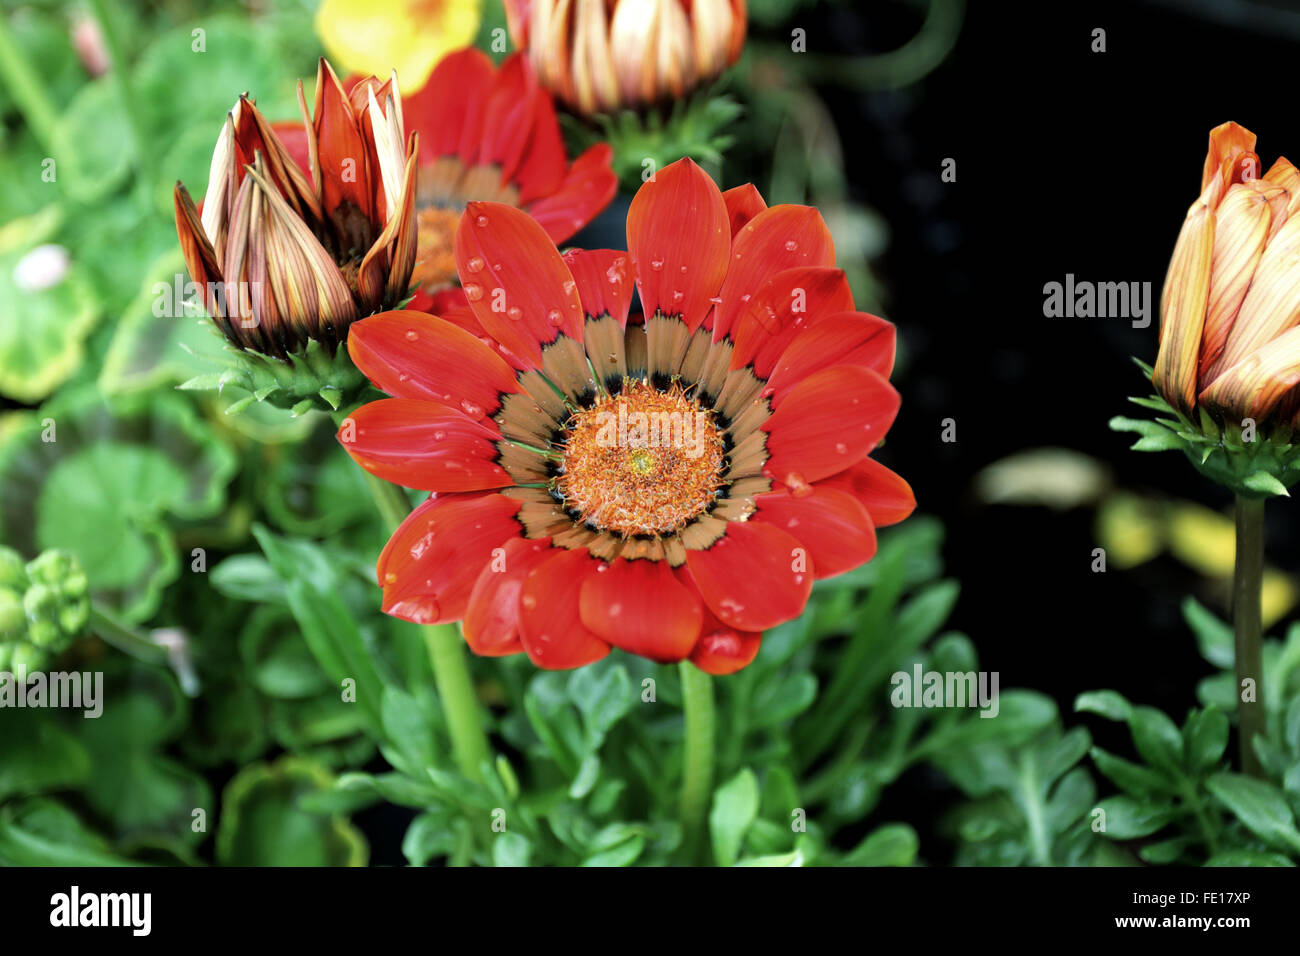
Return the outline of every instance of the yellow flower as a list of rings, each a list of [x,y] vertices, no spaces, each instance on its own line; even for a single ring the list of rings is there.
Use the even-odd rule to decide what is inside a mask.
[[[420,89],[444,54],[471,44],[478,33],[481,15],[481,0],[323,0],[316,14],[315,29],[330,58],[349,72],[387,77],[394,69],[400,78],[402,93],[408,94]]]

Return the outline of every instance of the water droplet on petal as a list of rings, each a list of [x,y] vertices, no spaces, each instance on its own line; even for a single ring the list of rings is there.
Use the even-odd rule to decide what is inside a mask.
[[[537,601],[536,597],[530,594],[525,594],[521,596],[521,604],[523,608],[531,610],[537,607]]]
[[[467,298],[471,302],[480,300],[483,296],[484,291],[482,286],[476,283],[469,283],[464,286],[464,291]]]
[[[488,224],[488,218],[485,214],[481,214],[476,217],[476,224],[480,227],[486,227]]]
[[[664,261],[661,257],[660,259],[651,259],[650,266],[653,271],[661,271],[664,267]]]
[[[791,252],[795,252],[798,248],[798,244],[795,240],[791,239],[785,243],[785,247],[786,251]]]
[[[522,315],[522,309],[517,306],[512,306],[507,309],[507,315],[510,319],[518,321]]]
[[[847,453],[848,449],[847,445],[844,443],[836,443],[835,450],[837,453],[842,455]]]
[[[485,411],[483,407],[468,400],[462,400],[461,405],[466,414],[473,418],[478,418],[483,416]]]
[[[470,272],[478,272],[482,270],[484,266],[484,260],[480,257],[473,257],[466,262],[466,269]]]
[[[407,340],[412,341],[416,341],[418,338],[418,334],[416,330],[412,329],[406,331],[405,336]]]
[[[813,490],[813,486],[805,480],[801,474],[796,472],[791,472],[786,475],[783,482],[789,489],[792,496],[798,498],[806,497],[812,494]]]
[[[553,326],[558,327],[563,324],[563,316],[559,309],[551,309],[547,315],[548,322]]]

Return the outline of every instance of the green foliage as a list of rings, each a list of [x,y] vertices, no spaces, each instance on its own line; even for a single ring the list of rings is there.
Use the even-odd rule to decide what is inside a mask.
[[[1285,642],[1265,640],[1263,688],[1267,733],[1256,741],[1256,749],[1271,779],[1259,780],[1229,770],[1230,717],[1234,714],[1236,698],[1231,628],[1194,600],[1188,598],[1183,613],[1203,658],[1221,672],[1203,681],[1198,692],[1204,707],[1191,709],[1181,726],[1157,709],[1135,705],[1113,690],[1080,694],[1074,709],[1127,725],[1134,753],[1124,757],[1094,746],[1090,752],[1093,765],[1119,791],[1096,804],[1105,815],[1094,818],[1093,829],[1145,863],[1193,865],[1293,865],[1300,860],[1300,833],[1295,824],[1300,798],[1300,627],[1292,626]]]

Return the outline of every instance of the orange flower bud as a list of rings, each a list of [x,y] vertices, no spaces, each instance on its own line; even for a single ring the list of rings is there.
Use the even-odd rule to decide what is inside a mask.
[[[1200,406],[1221,422],[1274,419],[1290,425],[1300,403],[1294,387],[1300,380],[1300,246],[1300,216],[1292,215],[1300,202],[1300,172],[1282,158],[1261,179],[1254,135],[1233,122],[1212,130],[1202,178],[1202,193],[1188,212],[1169,267],[1163,294],[1160,350],[1153,378],[1158,391],[1180,413],[1195,421]]]

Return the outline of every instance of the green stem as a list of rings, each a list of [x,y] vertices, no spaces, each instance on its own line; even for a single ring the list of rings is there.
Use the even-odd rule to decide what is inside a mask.
[[[61,141],[56,122],[58,113],[39,74],[15,42],[4,17],[0,15],[0,74],[32,133],[46,153],[60,162],[64,159],[61,149]]]
[[[168,657],[167,649],[137,632],[111,612],[97,605],[91,605],[89,628],[108,644],[138,659],[151,664],[165,664]]]
[[[1242,772],[1261,779],[1264,775],[1253,745],[1254,738],[1263,732],[1265,716],[1263,697],[1261,604],[1264,540],[1264,499],[1238,495],[1236,502],[1236,547],[1233,590],[1234,657],[1237,683],[1239,739]],[[1253,700],[1244,702],[1241,698],[1246,679],[1252,680],[1254,691]]]
[[[89,4],[101,32],[111,65],[109,76],[114,85],[128,120],[138,174],[138,186],[140,194],[146,198],[157,181],[154,172],[154,156],[149,147],[148,129],[131,81],[130,72],[119,33],[118,25],[123,18],[112,9],[112,0],[90,0]]]
[[[462,774],[475,782],[482,781],[482,766],[489,758],[489,748],[482,717],[469,669],[462,638],[455,624],[422,625],[427,650],[452,743],[453,755]],[[401,488],[365,472],[366,483],[380,516],[390,528],[395,530],[410,512],[410,504]]]
[[[715,710],[712,677],[685,660],[679,664],[685,719],[683,769],[680,810],[684,833],[684,845],[688,854],[695,853],[704,828],[705,816],[711,791],[714,770],[715,730]]]

